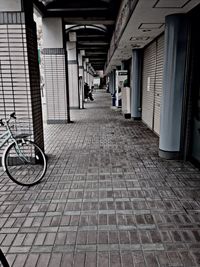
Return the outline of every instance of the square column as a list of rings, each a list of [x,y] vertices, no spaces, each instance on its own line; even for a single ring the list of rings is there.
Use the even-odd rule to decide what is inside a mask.
[[[69,107],[68,100],[69,102],[67,87],[67,80],[66,57],[66,51],[64,47],[62,22],[62,18],[43,18],[43,44],[44,64],[45,86],[46,93],[47,99],[47,124],[62,123],[60,124],[69,122]]]
[[[88,65],[88,73],[89,79],[88,77],[89,80],[89,84],[88,82],[90,89],[92,87],[93,83],[93,78],[91,64],[90,62]]]
[[[76,33],[74,32],[69,32],[69,40],[67,43],[68,67],[68,74],[69,94],[69,100],[70,108],[79,108],[79,95],[78,70],[78,60],[76,42]]]
[[[116,103],[115,102],[116,93],[115,84],[115,70],[112,70],[109,76],[109,90],[112,96],[112,106],[115,106]]]
[[[0,118],[8,118],[10,113],[15,112],[18,119],[19,117],[28,119],[27,129],[32,135],[32,140],[36,142],[41,148],[44,148],[43,128],[40,87],[40,78],[38,58],[37,45],[36,26],[33,17],[33,6],[32,1],[26,2],[23,6],[22,1],[16,0],[11,0],[7,1],[1,1],[0,8],[0,40],[1,38],[0,52]],[[3,130],[4,131],[3,127],[0,127],[0,135]]]
[[[86,82],[89,86],[89,60],[90,59],[86,58]]]
[[[78,59],[79,71],[79,91],[80,105],[80,109],[83,109],[84,107],[84,77],[83,56],[85,55],[85,51],[83,50],[82,49],[78,55]]]
[[[87,83],[87,63],[85,58],[83,61],[83,67],[84,79],[84,83]]]
[[[136,49],[132,51],[132,73],[131,78],[132,76],[131,85],[131,117],[135,120],[140,120],[141,118],[141,89],[142,71],[142,51],[138,50],[140,49]]]
[[[182,139],[182,131],[185,129],[182,129],[183,109],[184,96],[185,92],[185,77],[187,68],[188,52],[189,29],[189,25],[187,17],[183,14],[174,14],[166,17],[165,42],[164,74],[163,83],[163,90],[161,110],[160,136],[159,149],[159,155],[164,158],[170,159],[179,158],[182,152],[181,150],[183,140]]]

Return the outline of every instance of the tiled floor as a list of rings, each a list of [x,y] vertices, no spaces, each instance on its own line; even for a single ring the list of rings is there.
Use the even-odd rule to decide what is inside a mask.
[[[10,265],[16,267],[43,267],[47,266],[54,267],[64,266],[87,267],[143,267],[166,266],[187,267],[200,266],[200,172],[190,163],[163,160],[158,157],[158,138],[140,122],[125,120],[119,111],[110,109],[110,96],[104,92],[96,92],[95,97],[95,102],[86,103],[86,109],[71,112],[74,123],[66,125],[50,125],[45,128],[46,151],[49,156],[48,170],[43,183],[29,189],[14,185],[1,170],[0,183],[0,246],[6,254]]]

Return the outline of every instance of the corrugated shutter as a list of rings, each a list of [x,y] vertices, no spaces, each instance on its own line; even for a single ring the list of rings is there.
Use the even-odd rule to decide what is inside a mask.
[[[146,48],[144,52],[143,68],[142,87],[142,120],[148,125],[150,129],[153,129],[153,115],[154,107],[153,109],[154,99],[154,88],[155,78],[156,58],[156,42],[154,42]]]
[[[162,35],[157,41],[157,61],[156,65],[157,65],[156,70],[156,74],[155,93],[155,98],[154,115],[154,130],[158,135],[160,132],[160,109],[161,103],[162,89],[163,73],[164,55],[164,35]]]
[[[147,124],[149,128],[153,130],[158,134],[160,130],[160,110],[162,91],[163,70],[164,56],[164,34],[154,42],[147,47],[144,52],[143,66],[142,89],[142,120]]]

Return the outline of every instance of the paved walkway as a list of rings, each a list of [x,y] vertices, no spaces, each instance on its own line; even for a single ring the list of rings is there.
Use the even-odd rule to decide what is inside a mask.
[[[200,266],[200,172],[190,163],[163,160],[158,157],[158,138],[140,122],[124,119],[120,112],[110,109],[110,96],[103,92],[97,92],[95,96],[95,102],[86,103],[86,109],[72,112],[73,124],[63,125],[50,125],[45,128],[46,151],[49,156],[49,163],[47,175],[42,183],[29,189],[14,185],[1,171],[0,182],[0,246],[6,254],[11,266],[18,267],[60,267],[66,267],[70,266],[79,267],[143,267],[166,266],[187,267]]]

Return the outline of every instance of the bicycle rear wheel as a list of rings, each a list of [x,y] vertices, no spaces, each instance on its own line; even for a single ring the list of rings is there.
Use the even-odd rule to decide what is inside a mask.
[[[6,172],[11,180],[20,185],[29,186],[37,184],[44,176],[47,168],[46,158],[43,152],[34,142],[27,140],[21,140],[17,141],[17,145],[14,141],[7,149],[3,157],[3,162]]]

